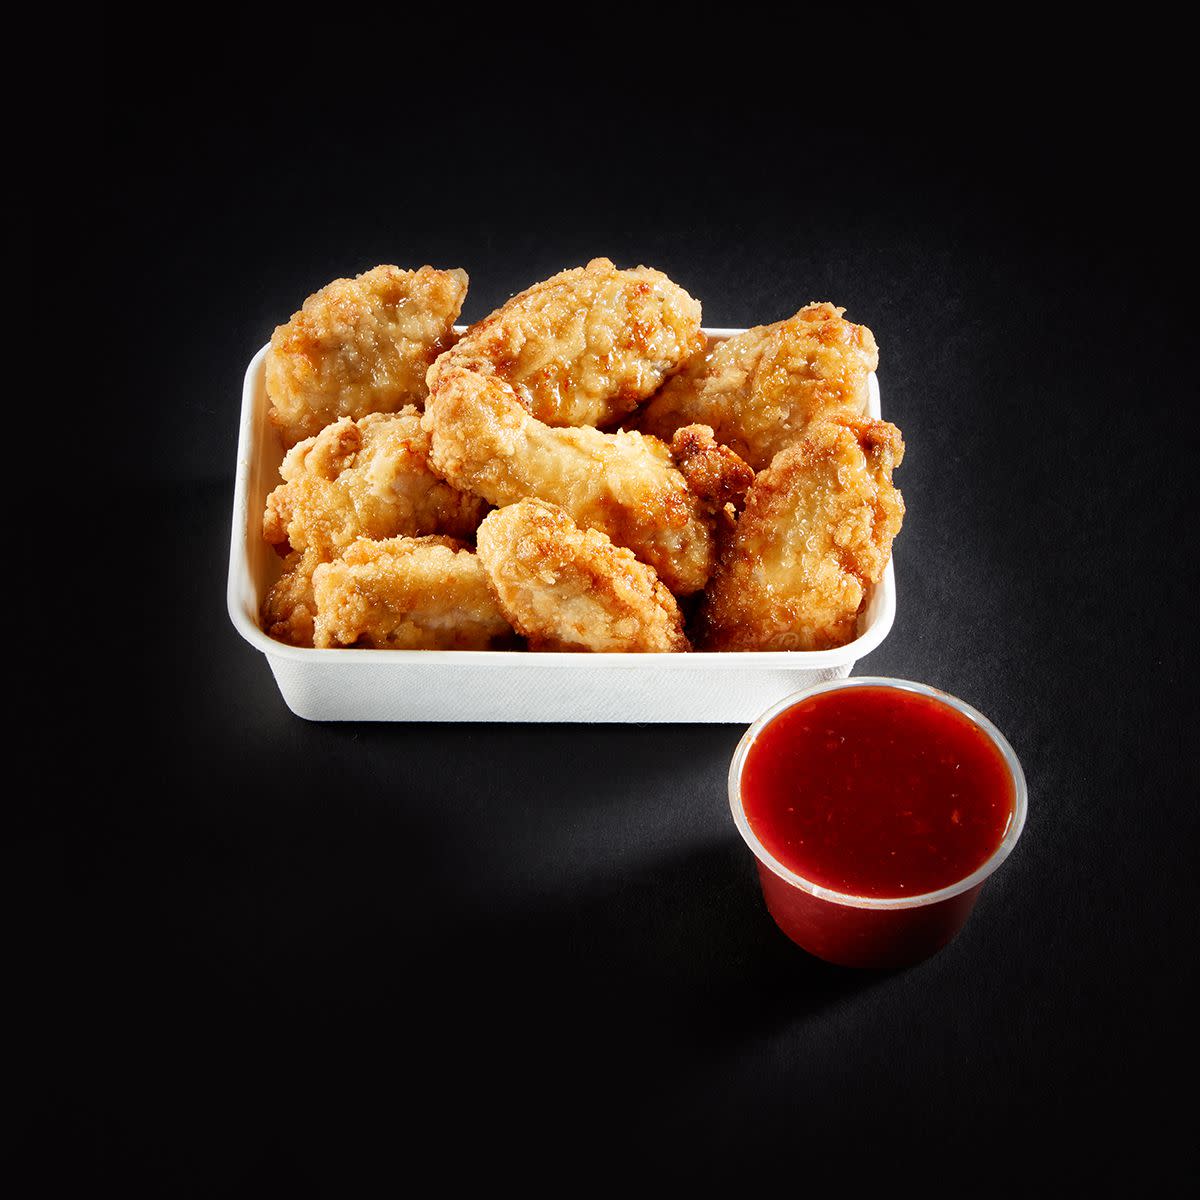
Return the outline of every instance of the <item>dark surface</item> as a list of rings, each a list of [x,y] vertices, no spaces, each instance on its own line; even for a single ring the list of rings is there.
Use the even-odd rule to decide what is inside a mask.
[[[109,779],[70,834],[87,973],[70,1021],[80,1054],[49,1086],[53,1107],[16,1124],[16,1146],[57,1145],[64,1129],[102,1169],[146,1169],[175,1188],[210,1173],[230,1182],[382,1159],[400,1180],[420,1161],[458,1180],[533,1179],[566,1163],[575,1182],[794,1168],[800,1180],[904,1171],[927,1152],[969,1166],[945,1181],[1002,1186],[1028,1177],[1177,1176],[1194,1132],[1165,1087],[1193,1069],[1196,920],[1194,362],[1185,306],[1194,246],[1183,238],[1171,115],[1180,98],[1167,68],[1135,99],[1108,84],[1110,55],[1089,40],[981,56],[922,53],[931,25],[895,23],[861,62],[869,94],[784,36],[672,54],[665,72],[634,54],[590,56],[538,41],[442,40],[438,67],[378,48],[362,62],[332,32],[282,61],[267,42],[201,34],[188,56],[113,58],[105,205],[120,388],[138,418],[100,465],[120,510],[109,548],[152,568],[136,598],[108,560],[131,701],[106,697],[87,730]],[[777,320],[811,299],[832,298],[877,333],[886,416],[903,428],[909,452],[897,476],[909,509],[896,551],[899,615],[889,639],[856,670],[935,683],[981,708],[1005,731],[1023,761],[1032,796],[1027,832],[958,940],[926,965],[896,974],[850,973],[811,961],[775,931],[726,808],[724,776],[740,727],[315,726],[287,713],[262,658],[237,639],[223,608],[239,382],[245,362],[312,289],[381,261],[467,267],[471,320],[531,281],[598,254],[659,266],[703,300],[708,325]],[[305,69],[320,85],[287,88],[279,74]],[[733,85],[729,61],[753,68],[754,86]]]

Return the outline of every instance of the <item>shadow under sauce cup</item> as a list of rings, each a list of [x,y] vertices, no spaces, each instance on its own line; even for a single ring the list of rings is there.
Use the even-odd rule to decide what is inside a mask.
[[[859,677],[818,685],[779,702],[748,729],[732,758],[728,793],[736,826],[755,856],[766,906],[782,931],[794,942],[820,959],[848,967],[896,968],[921,961],[948,943],[964,925],[986,880],[1014,849],[1027,817],[1027,788],[1017,756],[999,730],[979,712],[954,697],[922,684],[876,677]]]

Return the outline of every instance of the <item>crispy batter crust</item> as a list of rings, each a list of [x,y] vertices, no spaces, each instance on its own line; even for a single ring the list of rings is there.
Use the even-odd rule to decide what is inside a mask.
[[[882,577],[905,507],[890,478],[905,449],[895,426],[863,419],[870,373],[879,362],[874,337],[829,303],[810,304],[791,318],[706,347],[699,303],[659,271],[597,259],[528,288],[456,339],[452,329],[467,291],[466,272],[384,266],[322,288],[274,335],[265,366],[272,420],[289,450],[263,516],[264,537],[284,557],[283,573],[262,604],[262,625],[272,637],[299,645],[446,649],[511,646],[525,634],[532,649],[665,652],[690,649],[676,597],[690,597],[697,647],[706,650],[824,649],[852,640],[869,585]],[[478,533],[478,556],[458,540]]]
[[[731,448],[757,471],[766,468],[779,451],[799,441],[813,421],[841,415],[855,418],[865,412],[869,373],[878,366],[878,352],[871,330],[843,319],[844,310],[827,303],[809,304],[789,320],[750,329],[693,358],[634,419],[633,427],[669,440],[681,426],[699,423],[711,426],[718,442]]]
[[[351,279],[337,279],[308,298],[291,320],[275,330],[266,362],[266,388],[273,405],[269,415],[288,448],[341,417],[359,418],[374,412],[392,412],[409,403],[421,404],[428,390],[424,379],[431,362],[454,341],[452,327],[461,310],[469,280],[463,270],[442,271],[426,266],[411,272],[385,264]]]
[[[667,376],[703,347],[700,304],[661,272],[644,267],[620,271],[609,259],[597,258],[583,268],[569,269],[520,293],[475,326],[430,370],[430,388],[441,372],[461,367],[508,381],[524,408],[538,420],[553,426],[601,425],[619,420],[657,390]]]
[[[429,462],[430,439],[421,426],[421,414],[412,406],[394,414],[372,414],[355,422],[345,417],[290,450],[279,469],[284,482],[269,495],[264,516],[264,536],[268,542],[298,550],[310,547],[332,550],[348,545],[358,535],[381,539],[399,534],[416,536],[438,532],[466,538],[474,531],[485,507],[480,499],[462,493],[435,473]]]
[[[715,556],[712,515],[672,463],[667,445],[637,433],[604,433],[590,427],[552,428],[530,416],[509,384],[493,376],[460,368],[445,368],[438,373],[428,400],[422,427],[432,435],[431,458],[434,468],[456,485],[500,506],[535,497],[561,506],[579,526],[597,529],[653,567],[666,585],[678,595],[695,593],[706,583]]]
[[[902,459],[904,447],[899,429],[885,422],[840,418],[814,425],[800,444],[781,452],[750,488],[733,536],[723,549],[700,616],[699,647],[708,650],[818,650],[842,645],[853,638],[866,587],[881,578],[904,514],[903,498],[891,482],[892,470]]]
[[[689,650],[677,603],[652,570],[596,529],[580,529],[561,508],[538,500],[525,500],[490,513],[478,530],[478,553],[507,617],[535,650],[581,650],[601,652],[665,652]]]
[[[284,574],[269,593],[263,607],[263,624],[270,636],[299,645],[311,645],[313,616],[312,575],[315,567],[334,558],[359,536],[375,538],[443,533],[461,537],[471,536],[487,506],[477,497],[464,494],[435,474],[429,464],[429,438],[421,428],[419,411],[410,406],[396,414],[373,414],[354,422],[346,417],[291,449],[280,468],[284,481],[268,498],[263,519],[264,538],[286,555]]]
[[[704,425],[690,425],[677,429],[672,439],[671,450],[673,459],[692,491],[702,498],[720,507],[726,504],[740,505],[746,491],[753,482],[755,473],[734,451],[717,443],[711,428]]]
[[[314,644],[319,648],[352,646],[391,649],[486,649],[512,640],[512,628],[495,601],[487,576],[477,556],[453,538],[432,536],[417,538],[399,537],[381,541],[358,539],[338,560],[317,566],[312,578],[316,605]]]
[[[322,554],[316,550],[292,551],[284,560],[282,575],[270,590],[263,604],[262,615],[263,626],[268,635],[280,641],[299,646],[312,646],[316,606],[312,585],[312,577],[315,569],[323,560]]]

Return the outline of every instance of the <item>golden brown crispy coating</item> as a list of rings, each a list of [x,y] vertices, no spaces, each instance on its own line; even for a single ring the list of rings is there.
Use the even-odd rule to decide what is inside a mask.
[[[280,468],[284,481],[268,498],[263,520],[264,538],[288,555],[284,572],[263,603],[263,624],[270,636],[299,645],[311,645],[313,617],[312,574],[317,565],[334,558],[357,537],[385,538],[397,535],[417,536],[439,532],[461,537],[471,536],[487,506],[476,497],[465,495],[433,473],[428,460],[429,438],[421,428],[419,411],[411,406],[396,414],[372,414],[355,422],[346,417],[291,449]]]
[[[428,390],[424,379],[431,362],[454,341],[452,327],[461,310],[469,279],[463,270],[442,271],[426,266],[414,272],[383,264],[352,279],[337,279],[308,298],[291,320],[275,330],[265,364],[267,393],[272,402],[270,417],[288,448],[341,417],[360,418],[372,412],[392,412],[409,403],[421,404]]]
[[[782,451],[752,485],[731,541],[724,546],[701,613],[698,645],[705,650],[817,650],[840,646],[853,639],[867,584],[880,580],[905,511],[902,497],[891,483],[892,469],[901,462],[904,447],[899,429],[885,422],[840,418],[814,425],[799,445]]]
[[[859,417],[866,409],[869,373],[879,365],[877,348],[871,330],[842,319],[843,310],[825,302],[806,306],[788,320],[748,330],[693,358],[636,417],[631,426],[668,440],[678,428],[698,422],[712,427],[717,441],[731,448],[757,471],[766,468],[779,451],[799,441],[813,421],[836,416]]]
[[[665,652],[689,650],[677,603],[652,569],[637,560],[631,551],[615,546],[605,534],[593,529],[580,529],[560,507],[537,500],[525,500],[490,513],[478,529],[478,556],[488,573],[503,610],[517,630],[528,638],[531,650],[580,650],[600,652]]]
[[[679,595],[695,593],[705,585],[714,560],[713,518],[705,503],[691,492],[662,441],[635,433],[605,434],[591,427],[553,428],[530,416],[509,384],[491,375],[450,367],[437,374],[427,404],[423,427],[432,434],[431,460],[435,468],[457,486],[500,506],[535,497],[561,506],[579,526],[597,529],[653,567],[670,590]]]
[[[677,429],[672,439],[671,452],[676,465],[694,493],[718,506],[729,504],[740,506],[745,493],[754,480],[755,472],[732,450],[717,443],[710,427],[703,425],[690,425]]]
[[[597,426],[620,419],[657,390],[667,376],[704,345],[700,304],[662,273],[645,267],[619,271],[610,260],[597,258],[583,268],[567,270],[524,291],[470,329],[430,372],[430,388],[440,372],[463,367],[508,381],[525,409],[538,420],[553,426]]]
[[[512,628],[498,607],[486,574],[477,556],[453,538],[431,536],[418,538],[397,537],[382,541],[359,539],[337,560],[318,566],[312,578],[317,610],[313,643],[319,648],[355,646],[384,649],[486,649],[514,641]]]
[[[290,450],[279,469],[284,482],[269,495],[264,516],[264,536],[268,542],[300,550],[310,547],[331,551],[346,546],[358,536],[382,538],[398,535],[416,536],[438,532],[466,538],[475,530],[485,506],[477,497],[465,495],[434,473],[429,460],[429,437],[421,427],[421,414],[412,405],[395,414],[373,414],[356,421],[344,417]]]
[[[316,606],[312,586],[312,577],[315,569],[324,559],[320,551],[310,550],[290,552],[284,560],[282,575],[270,590],[263,604],[262,617],[263,626],[268,635],[280,641],[299,646],[312,646]]]

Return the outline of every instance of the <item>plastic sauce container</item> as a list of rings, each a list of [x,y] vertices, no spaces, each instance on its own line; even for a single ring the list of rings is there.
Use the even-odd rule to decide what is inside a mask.
[[[844,966],[895,968],[921,961],[948,943],[965,923],[986,880],[1011,852],[1027,819],[1027,791],[1022,769],[1009,743],[987,718],[958,699],[916,682],[861,676],[815,686],[777,703],[748,728],[734,755],[729,774],[730,803],[737,829],[755,855],[765,901],[774,921],[791,940],[821,959]]]

